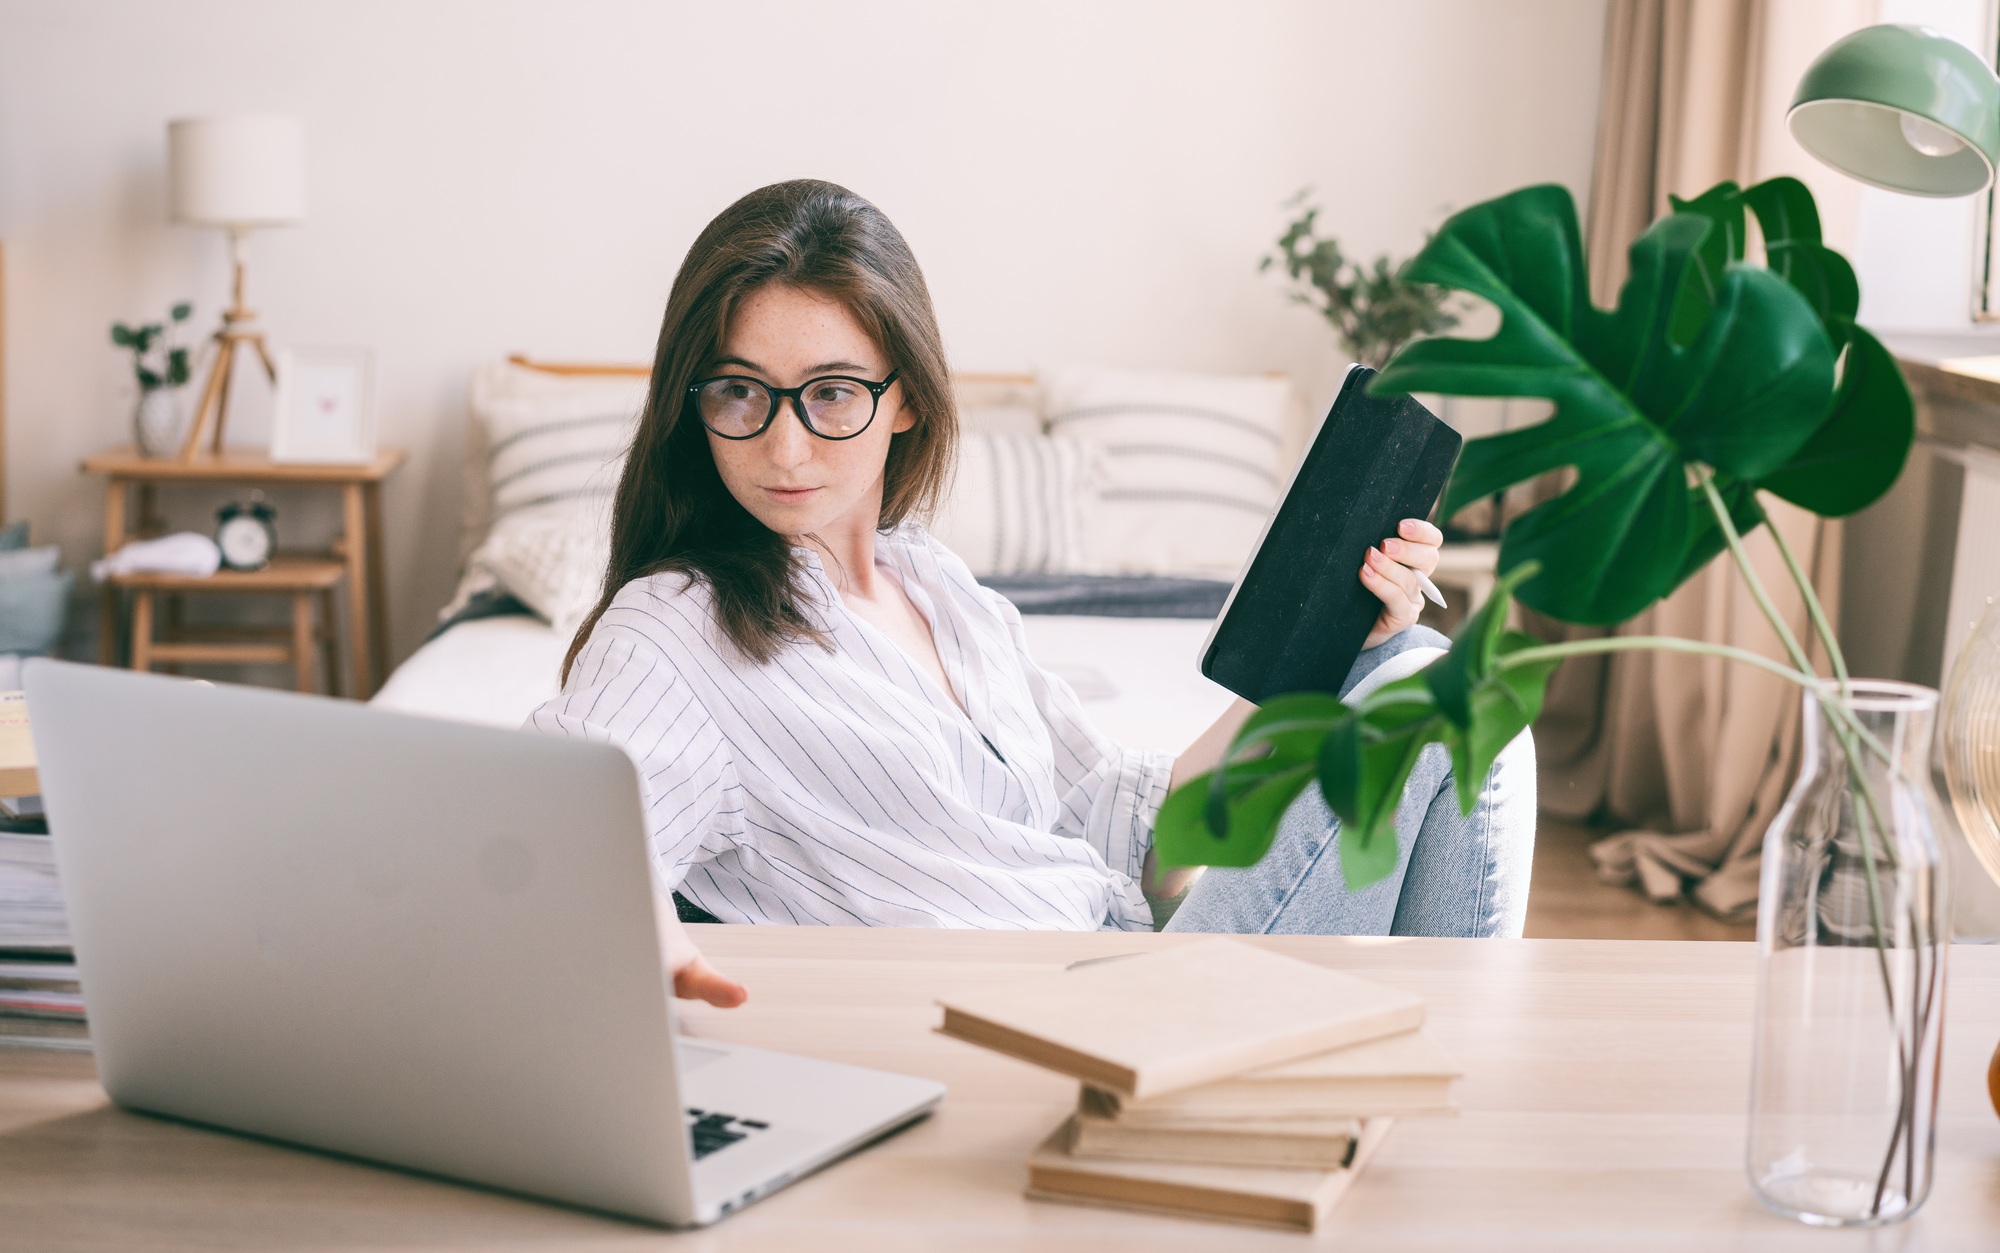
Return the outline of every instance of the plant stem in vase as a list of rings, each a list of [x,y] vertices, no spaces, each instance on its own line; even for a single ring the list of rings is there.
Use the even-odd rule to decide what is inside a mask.
[[[175,331],[190,318],[193,306],[186,301],[173,305],[165,322],[133,326],[115,322],[109,335],[113,344],[132,353],[134,377],[141,391],[134,415],[134,440],[142,456],[165,457],[177,452],[185,415],[178,391],[190,378],[191,364],[189,349],[175,342]]]

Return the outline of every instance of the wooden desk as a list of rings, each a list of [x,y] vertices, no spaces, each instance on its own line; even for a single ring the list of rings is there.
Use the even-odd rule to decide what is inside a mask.
[[[108,1109],[86,1058],[0,1050],[0,1247],[28,1249],[618,1249],[1180,1251],[1301,1250],[1313,1237],[1024,1200],[1022,1158],[1074,1101],[1073,1083],[932,1033],[935,994],[1073,960],[1169,945],[1181,937],[699,927],[716,963],[751,986],[748,1007],[687,1013],[690,1032],[926,1075],[951,1085],[936,1117],[702,1232],[676,1235]],[[1283,940],[1271,947],[1417,990],[1430,1000],[1432,1028],[1465,1065],[1461,1118],[1401,1121],[1314,1246],[1352,1250],[1807,1250],[1991,1250],[2000,1238],[2000,1126],[1986,1102],[1982,1072],[2000,1025],[2000,948],[1962,947],[1953,953],[1936,1187],[1918,1218],[1883,1233],[1817,1231],[1764,1213],[1742,1177],[1753,951],[1748,944],[1646,941]]]
[[[373,694],[388,665],[387,619],[380,497],[381,483],[404,461],[403,449],[383,447],[371,462],[356,464],[309,464],[273,462],[263,450],[226,449],[219,455],[204,454],[190,461],[143,457],[128,445],[87,457],[81,469],[108,477],[103,540],[106,552],[114,551],[132,536],[129,489],[140,489],[138,520],[142,527],[151,515],[150,494],[156,485],[176,483],[337,486],[342,492],[343,531],[333,548],[346,567],[349,652],[353,660],[354,693],[363,700]],[[105,587],[99,661],[111,665],[117,624],[116,589]]]

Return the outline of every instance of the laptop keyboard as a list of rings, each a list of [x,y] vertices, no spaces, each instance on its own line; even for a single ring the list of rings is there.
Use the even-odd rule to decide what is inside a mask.
[[[762,1121],[739,1118],[729,1114],[703,1110],[690,1107],[686,1111],[687,1123],[692,1141],[693,1157],[697,1160],[746,1138],[753,1133],[767,1129],[768,1124]]]

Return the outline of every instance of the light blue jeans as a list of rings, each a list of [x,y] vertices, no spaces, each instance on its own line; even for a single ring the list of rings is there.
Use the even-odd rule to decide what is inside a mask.
[[[1470,816],[1460,814],[1449,756],[1440,744],[1426,747],[1405,787],[1395,820],[1400,860],[1391,876],[1357,892],[1348,888],[1338,861],[1338,825],[1314,784],[1285,813],[1268,855],[1253,868],[1208,868],[1189,891],[1163,929],[1177,932],[1520,937],[1524,925],[1535,833],[1536,769],[1531,733],[1524,732],[1495,760]],[[1448,646],[1449,641],[1435,631],[1417,626],[1360,655],[1343,686],[1343,697],[1366,682],[1391,658],[1415,648]]]

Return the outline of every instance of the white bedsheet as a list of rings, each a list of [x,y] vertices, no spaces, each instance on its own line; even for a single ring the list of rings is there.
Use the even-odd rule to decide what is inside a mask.
[[[1031,652],[1039,662],[1071,683],[1106,734],[1119,743],[1138,748],[1180,752],[1228,706],[1230,694],[1200,675],[1195,661],[1209,623],[1191,620],[1028,615],[1024,619]],[[557,690],[556,675],[568,641],[536,617],[512,615],[463,622],[426,644],[394,671],[372,702],[378,707],[475,723],[515,727]]]

